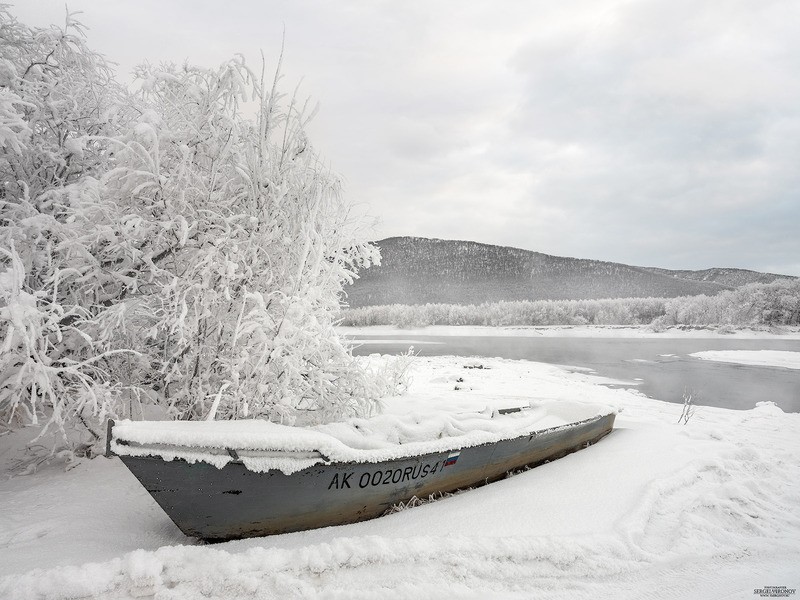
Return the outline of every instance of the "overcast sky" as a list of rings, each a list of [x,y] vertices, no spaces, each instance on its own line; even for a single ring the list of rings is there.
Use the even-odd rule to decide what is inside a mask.
[[[286,27],[285,90],[303,79],[302,90],[321,105],[309,132],[311,141],[345,179],[347,197],[376,220],[369,237],[412,235],[507,245],[553,254],[669,268],[737,267],[800,275],[800,3],[795,0],[588,0],[330,1],[70,0],[69,9],[84,11],[80,19],[89,29],[89,45],[116,63],[123,80],[138,62],[185,61],[212,67],[241,52],[253,66],[260,64],[260,49],[274,67]],[[25,24],[40,26],[63,22],[64,0],[24,0],[10,9]]]

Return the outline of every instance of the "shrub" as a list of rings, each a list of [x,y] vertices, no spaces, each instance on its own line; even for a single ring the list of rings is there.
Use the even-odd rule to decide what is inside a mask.
[[[7,184],[0,198],[0,337],[4,350],[0,360],[0,419],[15,424],[45,422],[48,427],[91,426],[108,416],[136,416],[136,407],[155,402],[169,417],[185,419],[263,417],[288,423],[324,421],[373,411],[380,389],[333,330],[343,285],[380,257],[375,247],[358,241],[356,224],[349,221],[338,178],[327,169],[303,132],[312,112],[295,97],[283,97],[277,90],[278,73],[270,83],[255,75],[241,58],[212,69],[186,66],[140,67],[136,93],[118,87],[107,64],[85,46],[81,25],[69,17],[65,29],[29,29],[0,8],[3,42],[0,58],[0,175]],[[255,107],[255,121],[244,117],[245,104]]]

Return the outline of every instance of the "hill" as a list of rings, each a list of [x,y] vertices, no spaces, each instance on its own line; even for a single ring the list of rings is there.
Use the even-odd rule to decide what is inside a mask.
[[[712,268],[694,271],[690,270],[672,270],[650,267],[650,271],[672,277],[700,281],[714,282],[724,286],[739,287],[752,283],[770,283],[778,279],[789,279],[793,277],[744,269],[728,268]]]
[[[353,307],[399,303],[404,304],[444,303],[453,304],[477,304],[485,302],[556,299],[590,299],[632,297],[669,297],[704,294],[710,295],[748,283],[771,281],[781,276],[736,269],[709,269],[701,271],[674,271],[593,260],[553,256],[521,249],[470,242],[412,237],[394,237],[375,242],[382,252],[382,264],[362,271],[359,279],[346,289],[348,304]]]

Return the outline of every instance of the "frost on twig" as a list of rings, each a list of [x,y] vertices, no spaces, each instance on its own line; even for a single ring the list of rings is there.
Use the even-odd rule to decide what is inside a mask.
[[[678,420],[678,424],[679,423],[687,424],[688,422],[695,413],[697,407],[693,403],[694,399],[692,393],[688,391],[684,391],[683,398],[682,412]]]

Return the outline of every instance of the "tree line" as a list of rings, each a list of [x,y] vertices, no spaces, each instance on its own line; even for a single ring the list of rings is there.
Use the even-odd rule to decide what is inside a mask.
[[[795,326],[800,325],[800,279],[784,279],[766,284],[750,284],[711,296],[701,295],[670,298],[631,298],[584,300],[549,300],[504,302],[462,305],[453,304],[389,305],[369,306],[343,310],[340,319],[341,326],[358,326],[391,325],[402,328],[422,327],[432,325],[515,326],[592,325],[649,326],[657,330],[678,326],[712,327],[725,329],[754,328],[784,325]]]

